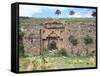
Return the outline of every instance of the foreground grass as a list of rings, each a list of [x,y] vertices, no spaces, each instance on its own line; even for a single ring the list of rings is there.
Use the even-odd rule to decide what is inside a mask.
[[[67,68],[65,69],[72,68],[80,68],[91,67],[95,67],[96,66],[95,62],[96,64],[95,59],[95,57],[67,57],[63,56],[59,57],[49,57],[35,56],[37,57],[32,57],[20,58],[19,65],[20,65],[19,68],[20,71],[28,71],[41,70],[56,69],[64,69]]]

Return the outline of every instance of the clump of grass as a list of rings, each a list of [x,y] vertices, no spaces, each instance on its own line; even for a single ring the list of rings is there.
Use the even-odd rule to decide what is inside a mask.
[[[41,65],[41,69],[44,70],[49,69],[53,66],[52,65],[51,63],[45,63]]]
[[[88,59],[87,65],[88,64],[95,64],[96,62],[96,61],[95,57],[91,57],[89,58]]]

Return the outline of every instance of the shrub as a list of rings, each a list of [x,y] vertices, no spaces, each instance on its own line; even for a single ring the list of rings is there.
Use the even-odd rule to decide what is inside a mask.
[[[42,70],[50,69],[52,66],[52,64],[50,63],[45,63],[40,66]]]
[[[45,70],[53,67],[52,63],[50,62],[48,58],[44,58],[43,56],[40,57],[35,59],[33,63],[34,67],[33,71],[34,70],[37,70],[35,69],[40,70],[42,70],[40,69]]]
[[[62,48],[60,49],[51,50],[45,49],[43,50],[41,55],[44,56],[52,56],[56,57],[63,56],[69,56],[69,52],[66,52],[66,49]]]
[[[66,56],[67,54],[66,55],[66,50],[63,48],[61,48],[58,53],[62,55],[60,56]]]
[[[73,46],[76,46],[78,43],[77,39],[72,35],[70,35],[68,39],[69,39],[69,40]]]
[[[95,64],[96,62],[96,61],[95,57],[91,57],[89,58],[88,59],[87,65],[88,64]]]
[[[93,39],[88,35],[87,34],[84,38],[84,41],[85,45],[92,44],[93,43]]]

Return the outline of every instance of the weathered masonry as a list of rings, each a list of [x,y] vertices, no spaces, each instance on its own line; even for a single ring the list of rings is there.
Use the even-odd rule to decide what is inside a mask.
[[[96,37],[96,24],[91,23],[91,22],[86,24],[78,23],[66,23],[63,21],[57,20],[51,19],[53,20],[45,21],[47,22],[43,23],[43,27],[39,29],[34,28],[36,27],[30,26],[26,26],[28,27],[23,30],[26,30],[25,34],[23,38],[23,41],[25,54],[40,55],[43,50],[46,49],[50,50],[55,49],[62,49],[62,48],[66,49],[66,52],[71,52],[73,48],[73,50],[74,54],[81,53],[79,54],[85,55],[86,53],[86,48],[88,47],[89,54],[90,53],[95,52],[96,48],[95,50],[96,44],[95,45]],[[92,37],[93,41],[93,44],[86,46],[84,43],[83,39],[87,34]],[[69,42],[69,38],[71,35],[76,36],[74,37],[78,40],[78,44],[75,46],[74,46]]]

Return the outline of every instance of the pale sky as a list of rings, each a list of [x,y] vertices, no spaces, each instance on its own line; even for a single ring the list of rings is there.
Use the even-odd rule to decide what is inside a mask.
[[[69,17],[73,17],[76,18],[74,17],[79,18],[83,17],[81,18],[88,17],[93,17],[91,15],[93,11],[97,11],[96,10],[91,8],[92,9],[88,8],[83,8],[69,7],[61,7],[47,6],[32,5],[19,5],[19,16],[32,17],[37,17],[42,18],[51,17],[56,18],[57,16],[56,17],[55,12],[58,8],[61,12],[61,15],[59,15],[59,18],[63,18],[67,17],[65,18]],[[72,9],[75,13],[74,15],[70,16],[69,13]]]

